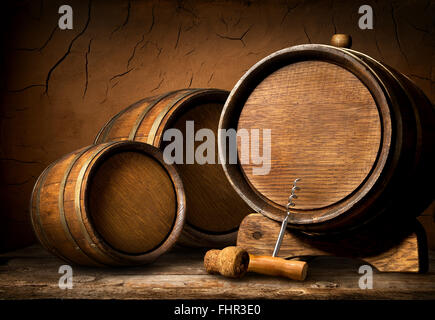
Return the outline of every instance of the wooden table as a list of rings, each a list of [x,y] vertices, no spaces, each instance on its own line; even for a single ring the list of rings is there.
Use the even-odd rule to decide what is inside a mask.
[[[65,263],[48,253],[37,245],[0,255],[0,299],[51,299],[55,298],[70,299],[244,299],[422,299],[435,299],[435,252],[431,253],[430,271],[425,274],[393,274],[374,272],[372,289],[363,290],[359,288],[358,281],[361,275],[357,271],[362,262],[346,259],[322,257],[315,258],[309,262],[310,270],[307,281],[299,282],[252,274],[247,275],[243,280],[234,280],[206,274],[203,268],[202,261],[205,250],[179,248],[175,248],[151,265],[141,267],[112,269],[88,268],[73,266],[73,289],[60,289],[58,285],[59,279],[62,275],[58,273],[59,267]]]

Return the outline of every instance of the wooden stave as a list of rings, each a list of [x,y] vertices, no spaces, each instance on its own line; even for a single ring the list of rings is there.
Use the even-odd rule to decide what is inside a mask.
[[[201,101],[201,99],[224,102],[228,95],[227,91],[219,89],[184,89],[172,91],[158,96],[153,99],[146,98],[134,104],[123,110],[108,121],[95,138],[94,144],[114,140],[127,140],[144,142],[160,148],[162,143],[163,131],[174,123],[178,116],[184,112],[184,108],[188,108],[190,104]],[[214,232],[197,228],[186,221],[183,232],[179,239],[178,244],[192,247],[222,247],[236,243],[238,226],[227,232]],[[128,134],[124,132],[111,134],[111,124],[115,121],[121,121],[136,107],[139,109],[143,108],[143,112],[139,112],[140,121],[135,120],[135,124]],[[246,215],[251,211],[246,207]],[[145,99],[147,103],[141,104]],[[150,123],[146,121],[152,120]]]
[[[64,202],[64,212],[67,223],[61,222],[62,211],[59,206],[54,209],[55,214],[52,222],[49,218],[37,216],[41,208],[36,207],[36,195],[43,186],[38,180],[32,193],[30,213],[35,232],[42,245],[55,255],[70,263],[91,266],[119,266],[138,265],[150,263],[173,246],[179,237],[183,228],[185,217],[185,201],[183,185],[175,167],[165,164],[160,151],[152,146],[137,142],[114,141],[102,144],[89,146],[69,154],[50,165],[40,176],[47,175],[51,168],[58,168],[63,174],[59,179],[51,181],[50,184],[59,184],[58,193],[50,199],[61,198],[61,193],[69,193],[66,198],[73,192],[73,198]],[[172,181],[177,198],[177,210],[171,231],[160,245],[148,252],[141,254],[129,254],[116,250],[99,235],[92,223],[92,219],[87,211],[87,186],[95,169],[109,155],[123,150],[143,152],[157,161],[165,168]],[[42,233],[50,233],[51,241]],[[48,225],[55,226],[54,231],[49,229]],[[67,181],[62,190],[62,180]],[[80,219],[75,215],[80,211]],[[37,225],[45,223],[45,228]],[[65,165],[67,170],[58,166]],[[70,242],[73,237],[74,245]],[[82,174],[81,180],[77,177]],[[75,202],[72,207],[70,202]],[[49,208],[44,208],[49,212]]]
[[[403,128],[403,132],[408,131],[402,135],[408,140],[404,145],[404,149],[408,148],[401,152],[402,160],[405,164],[402,171],[398,170],[394,173],[398,176],[396,182],[392,183],[394,185],[404,184],[405,180],[407,186],[412,186],[413,189],[407,191],[406,196],[413,201],[402,203],[402,202],[392,205],[383,219],[386,220],[393,215],[397,216],[397,213],[402,213],[401,217],[404,220],[402,224],[406,224],[409,220],[414,218],[421,214],[432,202],[435,191],[435,187],[430,182],[435,179],[435,170],[432,164],[435,163],[435,133],[433,129],[435,125],[435,109],[433,105],[421,90],[407,77],[391,67],[376,60],[362,53],[348,49],[343,49],[356,55],[370,64],[373,69],[385,79],[384,82],[395,87],[394,90],[397,101],[397,107],[401,114],[401,118],[406,120],[402,121],[403,127],[408,126],[408,128]],[[391,192],[395,194],[400,194],[400,187]],[[405,214],[402,212],[410,212]]]
[[[272,54],[255,64],[239,81],[231,92],[222,112],[219,129],[237,128],[238,116],[244,102],[249,96],[249,88],[255,88],[265,76],[285,65],[286,53],[293,51],[316,50],[323,50],[326,54],[330,51],[338,52],[346,56],[348,60],[352,59],[365,66],[366,70],[376,78],[390,108],[395,108],[395,117],[402,117],[402,113],[410,115],[409,106],[404,106],[405,110],[400,110],[399,106],[391,102],[397,92],[397,87],[392,86],[388,83],[383,83],[387,78],[385,74],[380,77],[381,69],[372,61],[366,61],[355,55],[353,50],[332,47],[325,45],[303,45],[285,49]],[[382,198],[378,195],[385,195],[381,183],[391,183],[391,179],[395,181],[400,181],[398,172],[394,170],[404,162],[400,143],[388,155],[384,166],[390,169],[390,176],[382,182],[377,181],[374,186],[379,190],[377,197],[371,190],[352,208],[353,212],[349,210],[329,220],[306,223],[295,220],[291,214],[288,227],[316,234],[346,233],[370,223],[374,220],[385,220],[382,215],[390,216],[395,213],[387,207],[379,215],[379,210],[368,210],[358,204],[368,200],[374,202],[371,207],[382,206]],[[269,205],[267,199],[258,199],[259,195],[244,175],[239,164],[232,166],[223,163],[223,148],[220,136],[218,140],[219,153],[224,170],[231,184],[241,197],[256,211],[274,220],[282,221],[286,210],[277,211]],[[401,141],[401,128],[392,128],[394,142]],[[325,57],[320,51],[317,57]],[[432,111],[432,125],[435,124]],[[422,211],[412,210],[417,211],[413,216],[417,215]],[[360,79],[360,75],[353,73]],[[269,69],[265,67],[268,62]],[[290,211],[295,214],[295,209]],[[375,99],[378,106],[379,101]],[[395,173],[395,180],[392,173]]]

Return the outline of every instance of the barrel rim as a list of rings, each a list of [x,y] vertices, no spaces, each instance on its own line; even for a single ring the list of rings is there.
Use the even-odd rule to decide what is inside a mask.
[[[164,239],[151,250],[143,253],[127,253],[116,249],[101,236],[93,223],[92,216],[88,211],[81,211],[82,216],[87,212],[87,214],[83,222],[86,231],[95,245],[112,256],[120,260],[122,264],[139,264],[152,262],[158,257],[169,250],[175,244],[181,233],[185,222],[185,215],[186,205],[183,184],[175,166],[169,165],[164,162],[162,152],[153,146],[144,143],[133,141],[116,141],[114,142],[104,143],[104,147],[100,152],[87,166],[84,171],[84,178],[80,181],[79,194],[80,206],[88,209],[89,194],[89,185],[92,181],[93,176],[101,163],[106,159],[115,153],[126,151],[136,151],[141,152],[151,157],[159,163],[168,174],[172,182],[176,197],[177,205],[174,219],[170,231]]]
[[[308,210],[292,209],[289,221],[290,225],[298,228],[304,225],[322,224],[343,215],[347,214],[350,208],[358,208],[358,204],[362,199],[370,196],[370,188],[375,185],[387,161],[391,161],[392,153],[387,148],[395,138],[395,129],[392,125],[390,110],[391,100],[386,86],[371,67],[352,53],[340,48],[317,44],[308,44],[286,48],[271,54],[258,62],[245,73],[232,90],[223,109],[219,123],[219,129],[237,128],[237,123],[244,103],[257,85],[268,75],[284,66],[297,61],[319,60],[334,63],[353,73],[369,90],[378,108],[382,131],[378,157],[375,162],[371,171],[359,187],[342,200],[332,205],[312,211],[318,213],[309,215]],[[234,164],[225,164],[224,143],[223,139],[219,134],[218,143],[220,161],[230,183],[239,195],[255,210],[274,220],[281,221],[286,211],[284,207],[274,205],[254,189],[244,175],[240,163]]]

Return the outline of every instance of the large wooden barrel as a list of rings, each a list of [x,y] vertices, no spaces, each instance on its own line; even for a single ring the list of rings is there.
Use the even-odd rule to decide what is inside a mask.
[[[186,194],[186,206],[187,204],[185,231],[183,238],[178,243],[196,246],[223,246],[235,243],[238,227],[244,216],[252,211],[249,207],[237,194],[230,185],[218,161],[217,148],[217,129],[221,111],[228,95],[227,91],[215,89],[187,89],[170,92],[156,97],[146,98],[128,107],[113,117],[100,131],[96,138],[95,143],[117,140],[130,140],[144,142],[155,146],[163,150],[170,142],[162,140],[167,129],[179,129],[183,134],[183,162],[176,165],[181,176]],[[214,163],[199,164],[195,159],[188,161],[189,148],[186,144],[193,143],[186,132],[186,121],[194,121],[194,128],[191,133],[193,138],[200,129],[212,129],[215,138],[211,142],[214,147]],[[202,141],[196,141],[191,145],[195,151]]]
[[[240,80],[231,92],[222,112],[219,129],[260,130],[258,145],[270,142],[270,171],[265,175],[254,174],[253,168],[259,165],[243,160],[243,151],[249,149],[247,142],[238,136],[236,146],[238,157],[237,163],[226,162],[228,147],[225,135],[219,136],[219,152],[224,170],[234,189],[253,209],[280,222],[284,217],[292,183],[297,178],[302,178],[294,208],[290,209],[289,227],[315,234],[329,234],[346,232],[379,221],[404,221],[421,213],[434,197],[435,131],[435,118],[434,107],[424,94],[407,77],[364,54],[348,49],[323,45],[312,44],[292,47],[274,53],[255,64]],[[261,135],[270,128],[270,141],[268,135]]]
[[[173,246],[180,235],[185,219],[185,197],[180,177],[173,166],[165,164],[161,151],[149,145],[135,142],[111,142],[86,147],[65,156],[47,167],[37,180],[32,195],[30,209],[32,223],[35,233],[42,245],[54,254],[69,262],[82,265],[105,266],[131,265],[150,263]]]

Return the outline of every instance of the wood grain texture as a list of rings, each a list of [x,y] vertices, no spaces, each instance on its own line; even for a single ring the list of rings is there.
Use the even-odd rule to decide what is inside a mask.
[[[242,110],[238,123],[238,130],[247,129],[271,130],[271,172],[266,175],[254,175],[252,168],[256,166],[239,152],[244,148],[242,140],[237,144],[243,171],[252,186],[263,196],[281,206],[286,206],[293,179],[302,178],[301,186],[304,190],[298,193],[297,209],[315,209],[332,205],[348,196],[358,188],[372,169],[377,158],[381,140],[381,124],[376,104],[367,88],[355,75],[341,67],[330,63],[319,61],[308,61],[291,64],[280,69],[265,78],[251,93]],[[259,146],[263,146],[263,137],[260,132]]]
[[[426,274],[404,273],[381,273],[373,270],[373,290],[361,290],[358,284],[361,276],[358,272],[359,267],[366,263],[362,261],[329,257],[318,257],[309,261],[309,272],[305,281],[291,281],[287,279],[260,275],[249,273],[241,280],[237,280],[206,274],[203,264],[204,251],[198,250],[177,248],[160,257],[154,264],[133,268],[93,268],[73,267],[73,290],[60,290],[58,286],[59,276],[58,269],[64,262],[51,255],[37,245],[17,251],[0,254],[0,299],[114,299],[118,300],[131,299],[269,299],[304,300],[323,299],[327,300],[348,299],[391,299],[395,300],[412,299],[435,299],[435,256],[432,254],[430,271]]]
[[[123,152],[107,158],[96,171],[92,179],[88,184],[89,188],[89,212],[96,230],[106,241],[116,249],[127,253],[140,254],[154,249],[162,243],[171,231],[176,215],[177,200],[172,181],[165,169],[155,160],[143,154],[135,152]]]
[[[181,180],[175,168],[164,163],[162,155],[158,149],[142,143],[118,141],[89,146],[69,154],[60,159],[47,168],[39,178],[32,194],[31,205],[31,216],[35,234],[47,250],[72,264],[103,266],[111,265],[116,266],[149,263],[172,247],[180,235],[185,219],[185,200]]]
[[[302,178],[301,188],[289,219],[289,227],[320,234],[325,233],[348,232],[384,220],[406,221],[409,216],[418,216],[432,202],[435,188],[432,182],[435,178],[435,168],[430,164],[435,162],[435,141],[433,128],[435,124],[435,110],[423,93],[408,79],[396,71],[362,53],[347,49],[315,44],[310,44],[283,49],[272,54],[257,63],[239,80],[225,104],[219,125],[219,129],[271,129],[271,172],[265,176],[255,175],[251,169],[256,166],[244,164],[242,139],[238,139],[239,163],[235,164],[225,163],[222,156],[223,167],[232,185],[243,199],[256,211],[278,221],[282,220],[286,212],[285,206],[292,182],[295,178]],[[403,194],[406,182],[406,195],[414,201],[398,201],[397,195]],[[222,139],[219,143],[220,155],[226,155],[228,150]]]
[[[249,254],[250,259],[249,262],[248,272],[253,272],[267,275],[283,277],[288,278],[293,280],[302,281],[306,278],[308,271],[308,264],[303,261],[296,261],[288,260],[277,257],[268,256],[260,255],[258,256]]]
[[[163,150],[172,141],[164,141],[163,136],[167,129],[179,129],[183,136],[183,163],[177,165],[185,188],[187,209],[186,226],[183,237],[179,240],[187,245],[202,246],[225,246],[235,242],[237,229],[244,216],[250,212],[249,208],[233,189],[226,178],[222,168],[218,162],[217,149],[215,140],[220,114],[228,92],[223,90],[213,89],[183,89],[144,99],[123,110],[106,123],[96,138],[95,143],[120,140],[130,140],[143,142],[156,146]],[[198,146],[204,143],[206,138],[202,141],[193,141],[193,150],[187,149],[187,139],[193,139],[200,129],[211,129],[214,134],[213,141],[206,141],[212,145],[214,163],[199,164],[195,158],[189,163],[187,153],[193,152],[194,156]],[[194,128],[193,137],[187,137],[186,121],[193,121]]]
[[[394,231],[389,231],[387,235],[373,232],[359,233],[351,237],[346,237],[339,239],[317,239],[297,234],[287,230],[284,236],[280,251],[278,256],[285,257],[322,256],[327,255],[358,258],[365,261],[382,272],[424,272],[428,269],[427,260],[427,245],[424,233],[420,228],[404,233],[399,230],[396,235]],[[240,227],[238,235],[237,245],[255,255],[271,255],[275,246],[276,240],[280,230],[280,224],[259,214],[250,214],[245,218]]]

